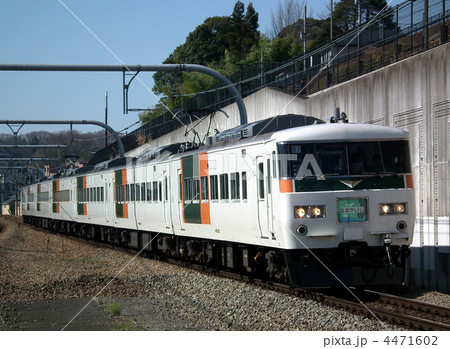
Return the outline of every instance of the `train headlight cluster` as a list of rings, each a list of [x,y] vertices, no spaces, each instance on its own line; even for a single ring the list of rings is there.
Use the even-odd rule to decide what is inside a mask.
[[[326,206],[324,205],[316,205],[312,206],[294,206],[294,218],[298,218],[302,219],[307,218],[322,218],[326,217]]]
[[[383,203],[379,205],[379,215],[383,216],[385,215],[406,214],[407,214],[407,203],[403,202],[404,203]]]

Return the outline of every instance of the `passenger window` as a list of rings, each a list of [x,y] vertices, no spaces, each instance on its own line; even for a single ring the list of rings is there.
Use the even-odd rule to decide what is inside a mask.
[[[165,201],[168,201],[168,179],[166,176],[164,179],[164,191]]]
[[[258,166],[258,183],[259,183],[258,187],[259,197],[260,199],[264,199],[265,198],[264,185],[264,165],[263,163],[259,163]]]
[[[145,201],[146,199],[146,191],[145,182],[142,182],[141,185],[141,201]]]
[[[126,192],[125,195],[125,201],[128,202],[130,201],[130,186],[128,183],[125,187]]]
[[[153,201],[158,201],[158,185],[157,181],[153,181],[153,186],[152,195]]]
[[[208,199],[208,177],[206,176],[202,176],[201,179],[201,200],[203,201],[207,201]]]
[[[211,200],[217,200],[219,199],[218,192],[218,180],[217,175],[213,175],[211,176],[210,177],[210,190]]]
[[[239,174],[238,172],[236,173],[231,173],[230,176],[231,197],[232,200],[236,200],[240,199],[240,183]]]
[[[152,186],[151,188],[152,183],[151,182],[147,182],[146,185],[146,194],[147,192],[146,200],[148,201],[152,201]]]
[[[182,202],[182,194],[183,196],[182,187],[182,175],[180,174],[178,175],[178,179],[179,195],[179,202]]]
[[[229,198],[229,191],[228,178],[228,174],[223,174],[221,175],[220,176],[220,198],[223,200],[228,200]]]
[[[247,181],[246,172],[242,172],[242,199],[245,200],[247,199]]]
[[[136,183],[135,186],[135,199],[136,201],[140,201],[141,188],[139,183]]]
[[[277,178],[277,165],[276,154],[274,150],[272,153],[272,175],[274,179]]]
[[[194,178],[193,179],[193,200],[195,201],[199,201],[200,199],[200,192],[199,181],[198,177]]]
[[[190,202],[192,199],[192,182],[191,178],[185,178],[184,181],[184,198],[185,202]]]

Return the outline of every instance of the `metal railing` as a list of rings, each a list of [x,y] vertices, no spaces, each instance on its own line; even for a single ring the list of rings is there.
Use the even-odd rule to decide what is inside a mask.
[[[230,81],[235,84],[243,97],[250,95],[265,87],[274,87],[293,94],[308,95],[362,75],[448,42],[450,23],[450,0],[413,0],[405,2],[387,10],[368,23],[363,23],[351,31],[320,47],[284,63],[255,63],[242,66],[239,71],[230,77]],[[191,120],[189,111],[197,116],[205,116],[234,102],[226,87],[218,87],[211,90],[199,93],[193,97],[183,102],[175,109],[185,111],[178,114],[180,121],[176,120],[170,112],[165,113],[129,134],[126,138],[141,136],[154,139],[179,128],[182,122],[188,124]],[[130,145],[135,141],[130,139]]]

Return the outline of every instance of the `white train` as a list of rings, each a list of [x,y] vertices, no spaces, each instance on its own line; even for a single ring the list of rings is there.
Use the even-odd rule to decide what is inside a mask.
[[[148,151],[137,158],[114,159],[97,165],[93,168],[82,168],[41,180],[22,189],[22,209],[25,222],[66,233],[220,266],[269,276],[297,287],[323,287],[347,285],[401,284],[414,229],[415,214],[408,134],[400,129],[372,125],[341,122],[327,123],[311,117],[285,115],[234,128],[209,138],[206,145],[181,152],[182,145],[176,144]]]

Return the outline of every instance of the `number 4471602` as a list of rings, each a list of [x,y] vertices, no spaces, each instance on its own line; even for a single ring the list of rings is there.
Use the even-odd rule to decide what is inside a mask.
[[[425,345],[436,346],[438,345],[438,341],[437,336],[394,336],[392,337],[388,336],[384,339],[383,343],[384,342],[388,345],[394,345],[394,346],[398,345],[400,346],[405,345],[412,346],[416,345],[418,346]]]

